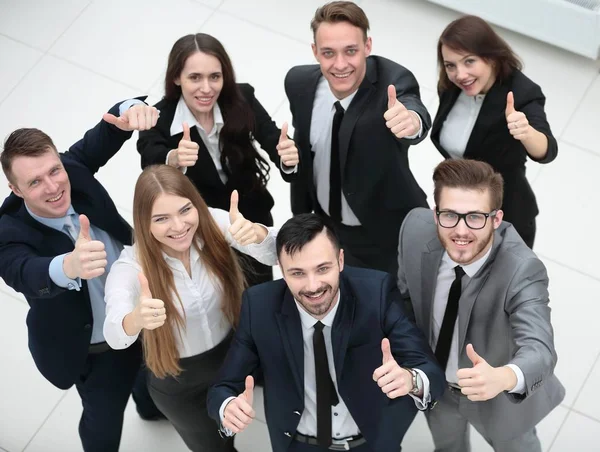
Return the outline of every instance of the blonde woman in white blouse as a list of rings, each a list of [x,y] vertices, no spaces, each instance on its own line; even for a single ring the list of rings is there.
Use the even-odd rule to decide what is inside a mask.
[[[106,319],[104,325],[104,336],[113,349],[123,349],[134,343],[142,331],[146,364],[151,372],[149,379],[149,392],[157,406],[173,424],[191,451],[234,451],[232,440],[222,441],[206,410],[206,394],[226,354],[232,335],[232,329],[237,324],[244,282],[242,271],[231,247],[250,255],[264,264],[274,265],[276,261],[274,233],[263,226],[246,220],[237,209],[237,191],[232,194],[230,212],[208,208],[191,181],[175,168],[162,165],[147,167],[137,181],[134,197],[134,246],[125,248],[110,270],[106,285]]]

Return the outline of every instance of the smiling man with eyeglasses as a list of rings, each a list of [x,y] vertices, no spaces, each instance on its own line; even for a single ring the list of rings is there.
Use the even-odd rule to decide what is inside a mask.
[[[497,452],[542,452],[535,425],[564,399],[565,389],[553,374],[557,359],[554,346],[548,295],[548,277],[544,265],[528,247],[511,224],[503,221],[503,179],[487,163],[471,160],[445,160],[433,171],[435,212],[422,208],[414,209],[406,218],[400,231],[398,286],[418,325],[424,333],[446,375],[447,389],[437,407],[426,414],[437,452],[470,452],[469,429],[471,424]]]

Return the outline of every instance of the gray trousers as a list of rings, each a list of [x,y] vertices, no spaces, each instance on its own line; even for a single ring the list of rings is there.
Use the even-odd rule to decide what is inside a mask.
[[[495,452],[542,452],[541,445],[536,434],[535,428],[518,437],[508,440],[501,440],[491,437],[485,429],[479,417],[479,402],[472,402],[457,390],[447,389],[435,408],[425,413],[435,445],[435,452],[471,452],[470,437],[470,424],[474,427],[493,448]]]

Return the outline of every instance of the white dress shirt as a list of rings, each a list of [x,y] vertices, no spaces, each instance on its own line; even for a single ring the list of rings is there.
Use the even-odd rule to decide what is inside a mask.
[[[191,278],[188,274],[182,262],[163,253],[163,257],[172,270],[176,289],[179,295],[179,300],[173,292],[172,299],[174,305],[185,319],[186,328],[174,333],[179,357],[183,358],[197,355],[213,348],[225,338],[232,327],[222,311],[222,287],[207,268],[193,245],[190,249]],[[104,337],[112,349],[124,349],[137,340],[138,334],[131,336],[127,335],[123,327],[123,320],[126,315],[133,311],[139,300],[139,289],[138,274],[141,270],[136,254],[136,246],[125,246],[119,258],[113,265],[108,276],[105,289],[106,317],[104,324]],[[218,209],[208,208],[211,214],[231,246],[253,257],[266,265],[275,265],[277,261],[275,246],[276,233],[271,227],[263,243],[244,246],[237,244],[228,231],[230,224],[228,212]]]
[[[437,343],[447,304],[450,288],[456,276],[454,269],[458,264],[451,259],[447,252],[444,253],[438,272],[434,297],[433,312],[433,317],[430,347],[435,350]],[[459,352],[458,347],[458,336],[460,309],[459,311],[453,333],[445,375],[448,382],[457,385],[458,381],[457,377]],[[465,273],[462,279],[462,283],[461,287],[463,292],[477,272],[481,269],[489,257],[491,250],[491,246],[487,253],[476,261],[468,265],[461,266]],[[525,382],[523,373],[519,367],[513,364],[507,364],[517,374],[517,385],[509,392],[514,393],[523,393],[525,390]]]
[[[485,98],[485,94],[481,94],[474,96],[468,96],[462,90],[443,124],[440,133],[440,145],[449,153],[452,158],[462,158],[464,154],[473,129]]]

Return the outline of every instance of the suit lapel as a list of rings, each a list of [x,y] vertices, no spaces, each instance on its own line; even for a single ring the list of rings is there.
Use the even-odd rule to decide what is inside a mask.
[[[375,63],[372,59],[367,59],[367,67],[365,76],[357,92],[344,115],[339,131],[340,161],[342,184],[344,183],[344,169],[346,164],[352,132],[359,118],[366,109],[376,91],[375,86],[377,82],[377,73]]]
[[[349,286],[346,282],[342,272],[340,279],[340,297],[338,309],[336,313],[332,327],[331,335],[332,339],[332,349],[334,357],[334,364],[338,381],[343,373],[343,366],[351,330],[354,323],[354,319],[356,303],[355,297]]]
[[[190,136],[192,141],[196,142],[199,146],[198,159],[193,167],[187,170],[191,170],[199,176],[205,184],[209,185],[224,187],[223,183],[219,176],[217,169],[209,151],[201,137],[197,127],[192,127],[190,130]]]
[[[422,294],[421,311],[419,314],[422,318],[423,329],[429,343],[431,343],[431,326],[432,322],[434,297],[437,280],[438,271],[444,251],[444,250],[437,236],[427,243],[423,252],[421,264],[421,280]]]
[[[459,343],[459,356],[464,349],[467,329],[470,321],[470,317],[473,307],[477,300],[478,296],[490,274],[492,265],[503,239],[498,229],[494,232],[494,240],[490,254],[486,262],[472,278],[466,287],[462,292],[459,304],[458,320],[459,324],[458,332],[459,336],[458,345]]]
[[[473,158],[473,156],[480,155],[481,151],[480,147],[486,136],[490,128],[497,124],[499,117],[504,117],[506,105],[506,97],[508,92],[508,88],[496,82],[492,87],[486,96],[474,126],[467,144],[464,155],[465,158]]]
[[[439,143],[439,135],[443,124],[456,101],[460,93],[460,89],[456,87],[451,87],[443,92],[440,98],[440,104],[434,121],[432,127],[431,134],[431,138],[434,143]],[[443,148],[441,151],[445,158],[450,158],[450,156]]]
[[[310,161],[312,166],[310,135],[313,107],[317,86],[322,74],[319,66],[315,65],[307,77],[307,82],[303,84],[297,95],[297,113],[294,117],[296,124],[296,130],[301,131],[300,142],[305,144],[301,150],[306,161]]]
[[[276,314],[277,323],[281,334],[283,344],[292,372],[298,392],[302,397],[304,393],[304,346],[302,329],[300,317],[294,300],[289,290],[286,290],[282,306],[281,312]]]

